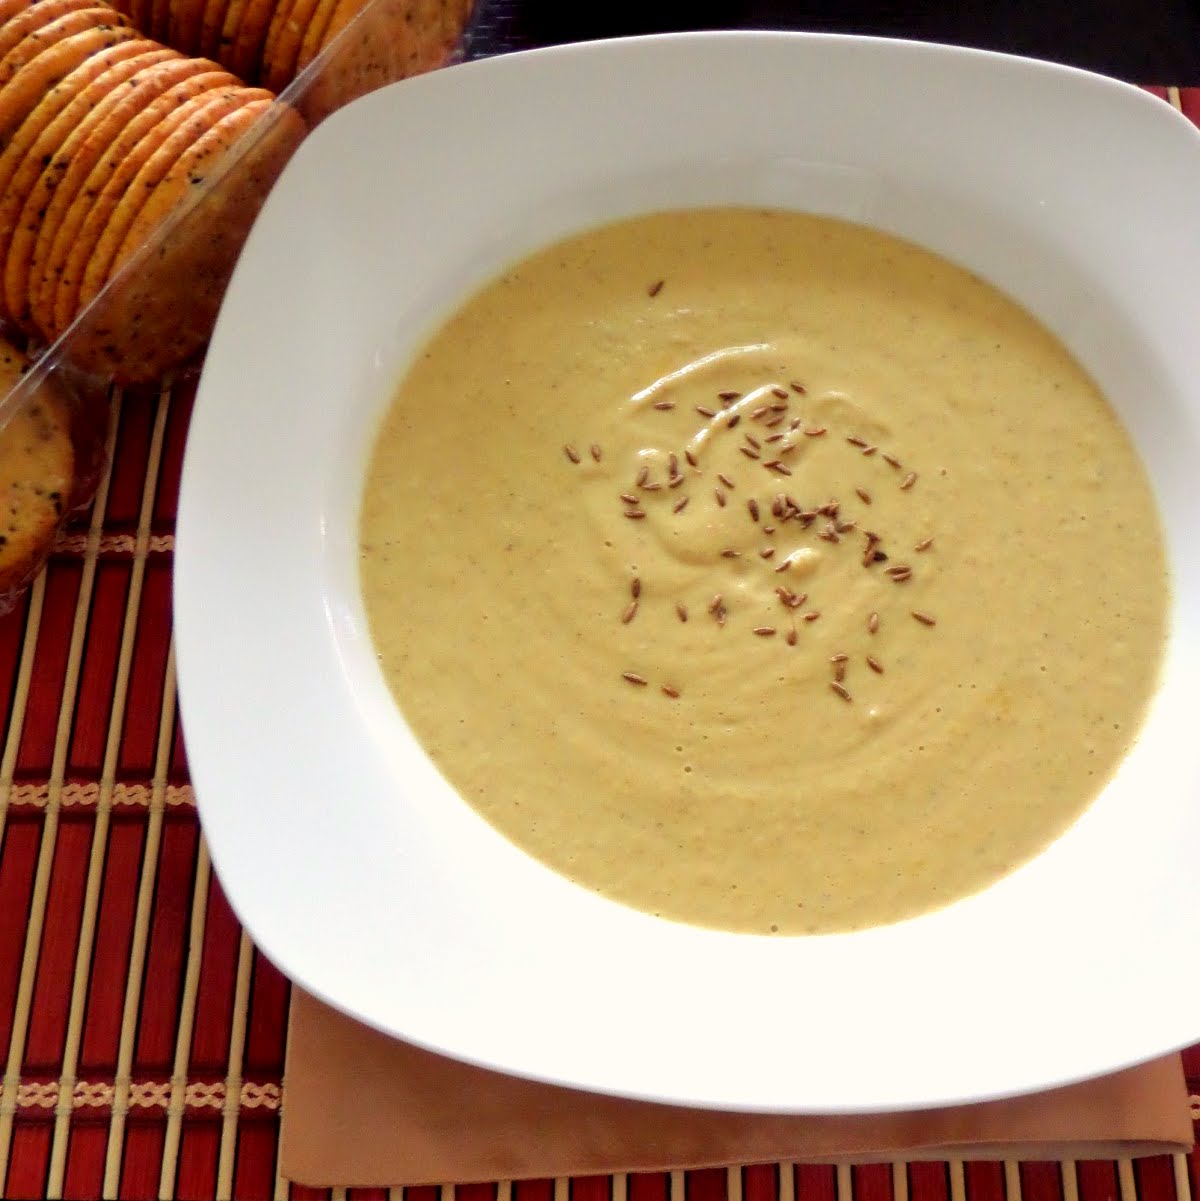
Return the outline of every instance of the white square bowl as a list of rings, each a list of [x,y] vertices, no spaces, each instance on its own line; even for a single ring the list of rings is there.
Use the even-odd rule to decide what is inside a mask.
[[[179,518],[175,600],[183,713],[203,826],[227,896],[263,951],[305,988],[377,1028],[444,1053],[512,1073],[605,1092],[731,1110],[842,1112],[938,1105],[1048,1087],[1143,1060],[1200,1038],[1200,918],[1194,861],[1200,842],[1200,757],[1196,733],[1200,578],[1191,548],[1200,527],[1200,219],[1200,137],[1176,112],[1132,87],[1061,67],[948,47],[820,35],[711,33],[570,46],[456,67],[373,94],[326,121],[300,150],[267,203],[226,296],[192,421]],[[725,203],[783,206],[863,221],[957,260],[1005,290],[1053,328],[1108,392],[1148,464],[1167,531],[1175,594],[1164,678],[1140,742],[1087,815],[1037,859],[985,892],[927,916],[863,933],[771,939],[708,931],[650,918],[576,887],[514,848],[453,793],[414,740],[376,666],[356,577],[356,512],[372,432],[412,352],[466,293],[524,254],[566,233],[637,211]]]

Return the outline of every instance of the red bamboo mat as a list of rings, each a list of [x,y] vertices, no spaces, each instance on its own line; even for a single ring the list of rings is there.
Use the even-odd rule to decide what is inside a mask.
[[[0,1087],[0,1196],[7,1198],[345,1199],[404,1201],[1118,1201],[1200,1201],[1200,1153],[1128,1162],[922,1163],[833,1168],[770,1164],[743,1168],[403,1190],[314,1190],[291,1185],[276,1174],[289,984],[252,946],[224,900],[199,832],[177,713],[171,619],[171,579],[179,476],[194,386],[152,395],[113,396],[110,467],[92,510],[72,524],[26,601],[0,624],[0,684],[5,716],[0,756]],[[1152,89],[1200,124],[1200,89]],[[1200,1121],[1200,1045],[1184,1055],[1194,1117]]]

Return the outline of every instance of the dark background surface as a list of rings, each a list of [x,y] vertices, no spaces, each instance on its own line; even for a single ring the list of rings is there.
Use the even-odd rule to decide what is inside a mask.
[[[687,3],[671,0],[483,0],[472,53],[476,56],[569,41],[668,31],[723,28],[793,29],[856,33],[940,41],[1039,57],[1103,72],[1135,83],[1200,85],[1200,0],[909,0],[700,0]]]

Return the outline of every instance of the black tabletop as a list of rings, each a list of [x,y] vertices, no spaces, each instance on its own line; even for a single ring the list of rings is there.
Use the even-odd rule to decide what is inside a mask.
[[[1200,0],[725,0],[483,0],[472,53],[476,56],[569,41],[668,31],[729,28],[801,29],[904,37],[966,45],[1038,57],[1100,71],[1136,83],[1200,85]]]

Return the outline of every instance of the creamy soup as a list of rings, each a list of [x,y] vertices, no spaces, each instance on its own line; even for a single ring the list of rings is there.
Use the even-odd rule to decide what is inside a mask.
[[[655,214],[583,233],[526,259],[472,297],[419,352],[378,432],[361,513],[361,582],[379,660],[410,728],[459,794],[517,845],[585,887],[666,918],[760,934],[845,931],[916,915],[985,887],[1037,853],[1081,814],[1130,747],[1156,682],[1166,630],[1167,571],[1156,505],[1131,442],[1095,384],[1047,329],[987,283],[916,246],[855,225],[796,213],[719,209]]]

